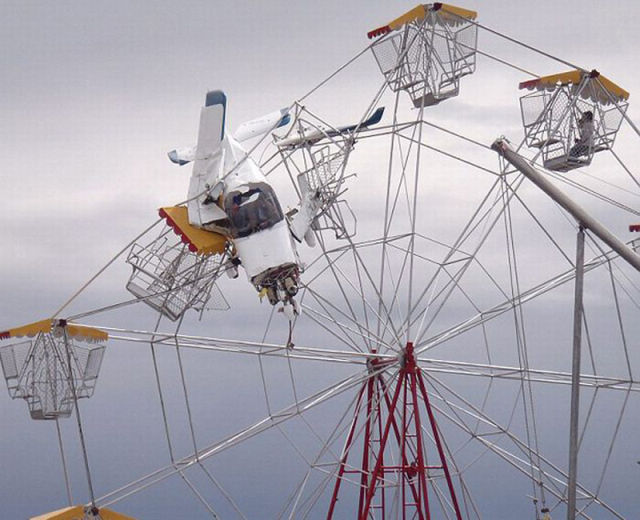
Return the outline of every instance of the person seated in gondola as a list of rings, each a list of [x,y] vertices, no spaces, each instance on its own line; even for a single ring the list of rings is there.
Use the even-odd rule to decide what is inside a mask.
[[[577,126],[579,136],[575,141],[575,143],[570,150],[569,155],[572,158],[576,158],[582,156],[589,155],[594,143],[594,135],[595,131],[593,119],[593,112],[589,110],[584,112],[578,121]]]

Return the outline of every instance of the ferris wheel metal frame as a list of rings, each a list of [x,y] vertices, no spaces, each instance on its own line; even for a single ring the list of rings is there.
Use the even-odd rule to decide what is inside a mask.
[[[199,470],[237,516],[245,518],[239,503],[204,462],[269,430],[278,430],[295,453],[303,451],[282,425],[300,419],[322,446],[314,456],[301,455],[309,468],[283,505],[279,517],[307,517],[324,508],[328,518],[344,515],[342,496],[359,498],[349,513],[361,518],[481,518],[481,510],[464,480],[465,471],[488,452],[530,480],[534,519],[563,508],[567,500],[568,470],[540,450],[533,385],[570,385],[572,373],[530,366],[524,306],[572,282],[577,274],[573,261],[521,197],[524,178],[503,164],[496,171],[424,139],[427,130],[490,152],[490,147],[427,120],[428,81],[421,92],[411,81],[412,98],[421,100],[414,120],[399,120],[405,89],[389,73],[360,120],[365,121],[389,89],[396,91],[390,126],[363,130],[354,141],[353,136],[337,136],[293,150],[264,148],[262,166],[269,175],[285,170],[295,191],[302,175],[314,174],[321,186],[331,185],[326,197],[326,208],[314,231],[319,253],[306,265],[300,302],[304,313],[293,322],[287,341],[266,341],[275,312],[268,319],[262,341],[210,337],[182,333],[184,314],[177,315],[173,332],[161,328],[164,318],[160,312],[153,331],[99,325],[111,340],[150,345],[170,463],[103,496],[90,497],[93,507],[106,508],[173,476],[179,476],[213,519],[220,515],[188,474]],[[190,382],[183,365],[183,353],[191,350],[223,353],[258,359],[267,415],[204,447],[198,440],[191,409]],[[421,228],[423,161],[428,152],[485,174],[492,181],[468,219],[449,244],[428,236]],[[388,161],[381,231],[362,237],[349,226],[363,228],[344,193],[354,184],[346,161],[362,143],[388,141]],[[566,260],[565,269],[522,289],[514,234],[515,206],[524,211]],[[193,454],[182,458],[174,450],[157,356],[162,348],[174,348]],[[617,253],[590,242],[595,255],[584,263],[584,273],[606,269],[610,279],[625,357],[630,359],[618,292],[638,288],[616,261]],[[350,366],[353,373],[305,395],[298,394],[294,365],[301,362]],[[493,364],[486,327],[511,314],[518,365]],[[481,331],[488,356],[485,362],[426,356],[471,331]],[[580,388],[625,392],[623,413],[631,394],[640,390],[630,368],[625,376],[598,373],[592,360],[593,373],[580,374]],[[278,410],[271,405],[264,362],[272,358],[285,362],[294,399]],[[599,495],[620,423],[615,425],[601,479],[595,490],[577,483],[580,518],[591,518],[589,508],[597,508],[615,518],[625,518]],[[513,381],[518,389],[509,421],[505,425],[485,411],[495,381]],[[479,255],[501,224],[506,242],[506,281],[499,281]],[[328,434],[322,435],[305,417],[313,410],[345,394],[353,395]],[[309,97],[333,75],[292,104],[295,124],[312,125],[319,129],[336,128],[308,108]],[[446,381],[450,375],[489,380],[480,405],[459,393]],[[473,270],[501,297],[485,308],[474,300],[473,288],[465,289],[466,277]],[[71,323],[140,302],[140,297],[67,317]],[[443,317],[454,298],[463,299],[474,312],[448,322]],[[461,448],[450,447],[440,428],[445,422],[467,437]],[[306,341],[304,319],[334,343],[331,347]],[[480,456],[462,465],[455,458],[469,441],[481,446]],[[583,187],[588,194],[637,215],[636,211]],[[510,430],[517,408],[525,427],[518,434]],[[580,190],[581,182],[548,171],[549,175]],[[133,240],[106,267],[145,237],[155,224]],[[205,283],[204,301],[195,295],[202,314],[213,285]],[[335,75],[379,43],[378,39],[336,71]],[[408,38],[400,49],[400,62],[408,56]],[[173,288],[153,295],[168,298]],[[318,474],[319,482],[311,488],[312,475]],[[222,271],[223,257],[213,268]],[[510,442],[509,450],[496,438]],[[54,314],[59,317],[69,302]],[[259,142],[250,153],[259,153]]]

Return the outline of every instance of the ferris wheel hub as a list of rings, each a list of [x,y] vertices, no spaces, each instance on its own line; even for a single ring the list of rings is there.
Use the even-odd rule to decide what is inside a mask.
[[[407,342],[401,354],[401,365],[405,371],[414,372],[417,367],[416,360],[414,354],[414,347],[413,342]]]

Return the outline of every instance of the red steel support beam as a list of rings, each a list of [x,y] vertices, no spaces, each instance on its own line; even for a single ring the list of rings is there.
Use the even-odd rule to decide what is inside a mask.
[[[429,470],[443,470],[456,520],[463,520],[445,455],[445,450],[431,406],[422,373],[414,357],[413,344],[409,342],[406,346],[400,368],[395,377],[395,385],[392,398],[381,371],[373,372],[360,389],[354,411],[354,415],[342,454],[327,518],[332,519],[337,504],[341,481],[346,473],[361,473],[357,515],[359,520],[368,520],[373,516],[385,519],[385,473],[397,473],[399,485],[403,486],[400,491],[402,518],[407,518],[407,511],[411,511],[409,517],[424,520],[432,520],[428,492]],[[346,470],[350,450],[354,447],[358,421],[363,405],[366,388],[366,413],[364,428],[361,470]],[[421,413],[426,408],[429,424],[440,461],[440,465],[427,465],[425,457],[426,448],[423,437]],[[399,450],[399,464],[385,464],[385,452],[390,444],[390,437],[396,440]],[[380,492],[378,504],[373,504],[376,492]],[[375,467],[370,472],[370,463]],[[405,490],[408,485],[410,494]]]

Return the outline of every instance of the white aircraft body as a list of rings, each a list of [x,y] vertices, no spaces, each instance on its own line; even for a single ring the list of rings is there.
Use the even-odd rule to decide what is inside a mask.
[[[303,188],[300,207],[292,219],[285,217],[275,192],[260,168],[246,152],[240,142],[266,133],[289,122],[288,109],[283,109],[241,125],[233,136],[225,132],[226,96],[222,91],[212,91],[207,94],[205,106],[201,110],[198,140],[196,147],[177,149],[168,153],[170,160],[181,166],[193,161],[193,169],[190,181],[187,206],[189,222],[192,226],[225,235],[233,245],[230,271],[237,277],[237,265],[243,266],[249,280],[260,293],[266,294],[272,306],[283,301],[285,312],[291,320],[300,311],[293,297],[298,291],[299,276],[301,270],[294,240],[301,242],[306,236],[308,244],[313,242],[310,227],[322,206],[317,194]],[[380,120],[380,108],[373,118],[357,127],[362,127]],[[306,135],[297,142],[310,142]],[[313,135],[314,143],[322,137]],[[356,126],[344,127],[350,131]],[[290,146],[295,144],[292,140],[286,144]]]

